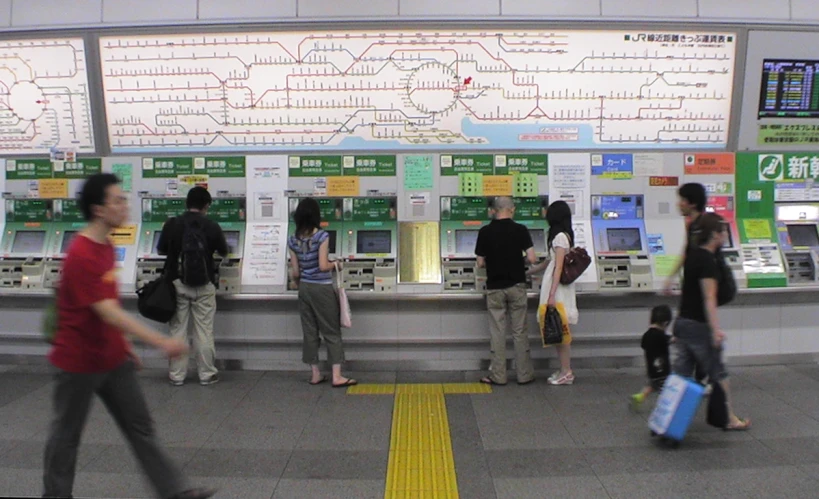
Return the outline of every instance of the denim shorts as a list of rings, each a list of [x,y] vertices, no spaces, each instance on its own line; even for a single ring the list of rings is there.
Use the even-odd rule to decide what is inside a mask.
[[[673,370],[676,374],[686,377],[693,377],[698,365],[711,381],[721,381],[729,377],[722,359],[722,349],[714,347],[710,326],[706,323],[683,318],[679,318],[674,322],[673,335],[676,339],[677,355],[673,365]]]

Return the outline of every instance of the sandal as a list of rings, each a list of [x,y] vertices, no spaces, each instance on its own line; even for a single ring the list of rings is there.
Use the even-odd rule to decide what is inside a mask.
[[[503,386],[507,384],[505,383],[501,383],[497,382],[490,377],[488,376],[480,379],[480,383],[499,386]]]
[[[327,376],[321,376],[319,380],[315,382],[311,381],[309,381],[307,382],[311,385],[318,385],[323,383],[327,381],[328,380]]]
[[[334,388],[340,388],[353,386],[359,384],[356,380],[349,378],[346,381],[338,384],[333,383],[332,386]]]
[[[739,422],[738,424],[730,424],[726,425],[723,429],[725,431],[744,431],[748,430],[751,426],[751,421],[748,419],[737,418]]]

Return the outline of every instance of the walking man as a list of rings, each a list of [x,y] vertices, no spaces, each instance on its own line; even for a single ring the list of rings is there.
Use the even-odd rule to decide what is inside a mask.
[[[200,384],[204,386],[219,382],[218,372],[215,366],[214,319],[216,308],[216,277],[213,257],[214,251],[224,257],[229,253],[225,237],[219,225],[205,217],[213,199],[205,187],[196,186],[189,191],[186,201],[187,211],[181,216],[167,220],[162,230],[157,246],[158,254],[167,256],[163,273],[175,286],[177,294],[177,310],[170,323],[171,336],[187,344],[189,325],[192,320],[194,333],[193,343],[195,350]],[[170,361],[169,379],[173,386],[183,386],[187,373],[189,356],[181,356]]]
[[[478,267],[485,267],[487,275],[487,306],[490,317],[491,351],[490,375],[481,379],[482,383],[500,385],[507,384],[506,348],[507,318],[510,324],[515,350],[517,384],[527,384],[535,380],[526,325],[527,304],[526,271],[524,257],[533,265],[537,262],[530,233],[526,227],[513,221],[515,206],[511,197],[499,197],[494,200],[493,207],[495,215],[493,220],[479,231],[475,251]]]
[[[187,348],[184,343],[167,337],[148,327],[124,311],[119,303],[114,247],[109,239],[110,232],[127,221],[128,201],[113,174],[96,174],[87,180],[81,192],[80,206],[89,225],[72,241],[63,265],[62,277],[57,290],[57,330],[48,360],[57,368],[53,399],[54,413],[44,457],[44,497],[72,497],[79,443],[95,393],[99,396],[125,436],[158,497],[186,499],[206,498],[212,496],[214,491],[188,488],[180,471],[160,446],[146,402],[136,375],[140,362],[125,334],[131,334],[172,358],[186,354]]]

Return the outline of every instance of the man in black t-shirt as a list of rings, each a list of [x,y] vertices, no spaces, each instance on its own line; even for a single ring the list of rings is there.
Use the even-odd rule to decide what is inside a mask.
[[[696,183],[686,183],[678,189],[678,206],[680,213],[686,218],[686,241],[680,257],[665,283],[664,290],[666,294],[670,294],[675,278],[677,277],[685,262],[688,250],[698,245],[693,242],[700,230],[700,217],[704,213],[707,200],[707,193],[705,188],[702,184]]]
[[[482,383],[502,385],[507,383],[506,362],[506,343],[507,315],[510,322],[516,357],[516,374],[518,384],[526,384],[534,381],[534,372],[530,356],[529,343],[526,325],[527,299],[525,258],[531,265],[537,262],[530,233],[526,227],[513,221],[515,206],[511,197],[499,197],[494,200],[493,207],[495,214],[494,220],[479,231],[475,250],[478,266],[487,268],[487,306],[490,318],[491,352],[490,375],[481,379]]]

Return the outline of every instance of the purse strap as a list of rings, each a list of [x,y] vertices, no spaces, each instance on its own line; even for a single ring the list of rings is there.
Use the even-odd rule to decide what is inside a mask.
[[[337,288],[341,289],[343,286],[343,282],[340,270],[339,271],[338,262],[333,260],[333,264],[336,272],[336,282]]]

